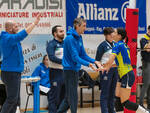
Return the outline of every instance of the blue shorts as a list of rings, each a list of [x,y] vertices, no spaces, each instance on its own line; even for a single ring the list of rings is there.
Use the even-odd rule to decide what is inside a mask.
[[[135,79],[134,73],[135,72],[131,71],[129,72],[120,79],[119,78],[119,82],[121,82],[121,87],[124,88],[131,88],[134,83]]]

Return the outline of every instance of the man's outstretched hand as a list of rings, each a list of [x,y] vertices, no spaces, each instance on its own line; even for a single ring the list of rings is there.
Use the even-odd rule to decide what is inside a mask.
[[[31,33],[31,32],[34,28],[39,22],[40,20],[40,16],[42,15],[38,14],[35,20],[32,24],[25,28],[25,29],[28,35],[29,34]]]
[[[41,16],[41,14],[38,14],[35,21],[34,22],[35,26],[36,25],[39,23]]]

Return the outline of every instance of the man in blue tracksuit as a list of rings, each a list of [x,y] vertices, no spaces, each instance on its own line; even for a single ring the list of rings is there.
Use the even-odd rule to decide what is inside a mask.
[[[48,113],[56,113],[57,109],[59,106],[62,100],[64,99],[65,95],[65,87],[64,82],[62,63],[63,51],[63,47],[64,41],[63,43],[64,35],[64,30],[62,26],[58,25],[57,25],[52,28],[52,33],[54,37],[54,39],[49,42],[46,49],[49,58],[50,64],[49,63],[50,70],[49,78],[50,78],[51,89],[49,93],[50,93],[50,97],[48,101],[51,103],[49,107],[50,108],[50,112]]]
[[[101,91],[100,100],[101,112],[104,113],[115,113],[114,109],[114,105],[115,91],[118,75],[117,67],[115,63],[114,62],[108,73],[104,72],[103,75],[100,71],[100,83]],[[104,64],[109,60],[109,56],[111,55],[113,44],[114,46],[113,37],[112,37],[114,30],[112,28],[108,27],[109,28],[105,28],[104,31],[105,41],[104,41],[98,46],[96,56],[96,60],[102,62],[100,63]]]
[[[20,42],[26,38],[27,36],[33,29],[38,23],[40,19],[40,15],[38,15],[34,23],[33,23],[29,26],[23,30],[18,33],[18,24],[14,21],[10,20],[5,23],[5,30],[7,31],[2,31],[0,37],[1,42],[2,58],[1,70],[2,70],[1,74],[1,78],[6,87],[7,97],[5,102],[0,113],[14,113],[16,112],[17,104],[19,103],[20,95],[20,89],[21,77],[21,73],[24,69],[24,61],[21,44]]]
[[[74,21],[74,29],[72,29],[68,31],[67,36],[64,41],[64,52],[62,64],[63,64],[64,74],[66,91],[66,95],[65,98],[61,104],[57,112],[57,113],[61,113],[69,109],[70,107],[71,113],[77,113],[78,95],[77,96],[78,79],[79,71],[81,67],[81,64],[85,66],[88,66],[94,70],[96,70],[97,69],[93,66],[93,62],[94,63],[98,65],[98,67],[100,67],[99,62],[95,61],[95,59],[93,59],[88,56],[87,55],[84,48],[81,34],[83,34],[86,29],[86,22],[84,19],[80,18],[76,18]]]

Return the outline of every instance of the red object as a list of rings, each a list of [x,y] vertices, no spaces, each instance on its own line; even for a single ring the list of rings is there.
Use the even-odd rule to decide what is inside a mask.
[[[137,55],[136,49],[137,47],[137,42],[138,26],[138,18],[139,14],[138,16],[139,10],[137,9],[131,9],[127,8],[126,11],[126,16],[127,14],[126,21],[126,28],[128,39],[128,45],[130,49],[131,64],[132,64],[134,73],[135,75],[135,79],[136,77],[136,71]],[[133,86],[132,86],[130,98],[129,100],[133,102],[136,102],[136,79]],[[135,113],[135,111],[131,111],[126,109],[124,109],[124,113]]]
[[[136,79],[136,83],[143,83],[143,77],[141,76],[137,76]]]

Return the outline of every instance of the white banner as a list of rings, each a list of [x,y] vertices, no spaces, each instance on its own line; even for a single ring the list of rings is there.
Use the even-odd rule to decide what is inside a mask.
[[[51,26],[53,26],[57,24],[63,25],[65,28],[66,23],[65,18],[66,20],[65,7],[65,0],[0,0],[0,29],[4,30],[4,26],[3,26],[6,21],[12,19],[16,21],[21,29],[24,28],[33,22],[38,13],[41,13],[41,20],[37,26],[32,32],[32,34],[47,34],[51,33],[51,29],[50,31]]]
[[[51,35],[43,34],[37,34],[39,35],[32,34],[34,35],[30,35],[23,41],[22,45],[23,49],[24,61],[25,66],[24,71],[22,74],[23,75],[27,75],[27,76],[32,74],[32,73],[35,69],[42,61],[43,56],[46,55],[46,48],[48,41],[52,39],[52,36]]]

